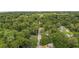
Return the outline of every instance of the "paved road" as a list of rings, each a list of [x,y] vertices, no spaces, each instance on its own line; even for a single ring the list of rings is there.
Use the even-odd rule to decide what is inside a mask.
[[[40,45],[40,40],[42,39],[42,35],[41,34],[42,28],[40,26],[38,29],[38,35],[37,40],[38,40],[37,44],[37,48],[42,48],[44,47]],[[45,48],[53,48],[54,47],[53,43],[50,43],[46,45]],[[40,15],[40,19],[42,16],[44,15]],[[39,26],[41,24],[39,21]]]
[[[40,45],[41,35],[41,28],[39,28],[38,31],[38,39],[37,46],[39,49]]]

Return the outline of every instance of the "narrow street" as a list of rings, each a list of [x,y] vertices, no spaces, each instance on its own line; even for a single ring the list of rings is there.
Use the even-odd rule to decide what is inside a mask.
[[[44,46],[42,46],[41,47],[40,42],[42,38],[42,37],[41,33],[43,28],[39,27],[38,30],[37,41],[38,39],[37,44],[37,48],[54,48],[54,47],[53,43],[50,43]],[[39,22],[39,26],[41,24],[40,20]],[[42,16],[44,15],[40,15],[40,19]]]
[[[39,28],[38,31],[38,36],[37,40],[38,38],[37,47],[40,48],[41,47],[40,43],[41,37],[41,28]]]

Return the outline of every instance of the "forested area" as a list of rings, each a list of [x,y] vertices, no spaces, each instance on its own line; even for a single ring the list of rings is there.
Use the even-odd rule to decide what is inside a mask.
[[[40,44],[41,46],[48,45],[46,44],[53,43],[55,48],[78,48],[79,46],[79,12],[5,12],[3,13],[4,12],[0,13],[0,48],[36,48],[37,46],[38,38],[37,40],[38,33],[38,29],[41,28],[42,28],[41,33],[42,39],[41,37]],[[61,29],[64,28],[64,30]],[[40,25],[39,23],[40,21]]]

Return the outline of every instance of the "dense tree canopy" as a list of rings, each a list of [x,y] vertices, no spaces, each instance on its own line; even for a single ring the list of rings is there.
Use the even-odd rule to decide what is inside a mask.
[[[37,47],[37,42],[38,28],[41,27],[42,29],[42,33],[41,31],[42,38],[40,43],[41,45],[45,45],[49,43],[53,43],[55,47],[60,48],[68,48],[79,47],[79,12],[9,12],[7,13],[0,13],[0,47],[3,48],[33,48]],[[71,37],[64,36],[67,34],[63,32],[58,31],[60,30],[58,29],[62,26],[63,26],[71,31],[69,32],[72,32],[73,36]],[[39,23],[40,21],[40,25]]]

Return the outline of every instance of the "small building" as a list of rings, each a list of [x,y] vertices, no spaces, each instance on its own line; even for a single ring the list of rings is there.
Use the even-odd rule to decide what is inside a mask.
[[[59,31],[65,33],[67,37],[73,37],[73,33],[71,33],[69,29],[65,28],[64,26],[60,26],[59,29]]]

